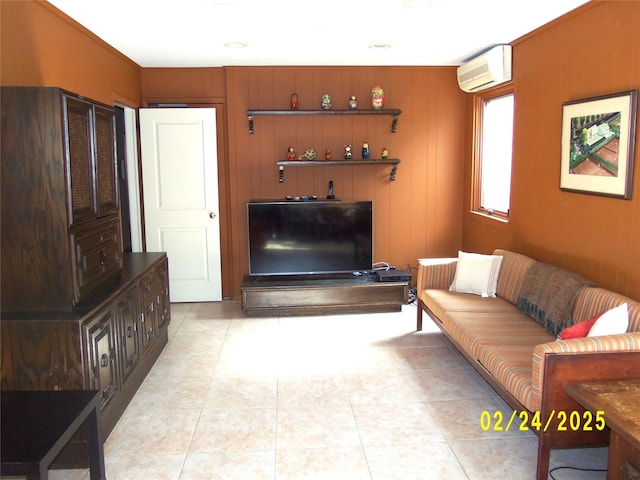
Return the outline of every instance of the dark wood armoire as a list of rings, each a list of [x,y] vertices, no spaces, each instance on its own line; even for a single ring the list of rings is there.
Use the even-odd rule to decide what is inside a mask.
[[[100,390],[102,397],[101,423],[104,439],[108,435],[167,343],[170,317],[168,266],[166,253],[123,253],[116,156],[114,109],[58,88],[40,87],[1,87],[1,150],[0,164],[1,198],[1,338],[1,390]]]

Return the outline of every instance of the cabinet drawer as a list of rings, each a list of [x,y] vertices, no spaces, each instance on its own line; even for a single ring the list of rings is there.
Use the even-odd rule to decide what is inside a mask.
[[[115,217],[106,221],[97,223],[93,222],[82,229],[71,235],[72,252],[75,258],[74,265],[74,281],[75,299],[77,304],[85,296],[122,269],[122,255],[120,249],[120,228],[118,219]]]

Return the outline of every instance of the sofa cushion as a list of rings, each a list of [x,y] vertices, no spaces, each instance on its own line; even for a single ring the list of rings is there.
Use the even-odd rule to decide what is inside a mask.
[[[579,322],[569,327],[563,329],[558,336],[558,339],[563,340],[567,340],[573,338],[581,338],[586,337],[589,333],[592,327],[596,322],[601,315],[600,313],[594,317],[590,319]]]
[[[514,311],[494,312],[446,312],[442,323],[444,327],[450,334],[470,356],[476,360],[480,358],[480,351],[487,346],[501,346],[517,345],[533,347],[538,344],[553,341],[554,337],[544,330],[541,325],[514,309]]]
[[[629,325],[628,332],[640,332],[640,303],[622,295],[602,288],[594,287],[589,287],[581,290],[578,295],[573,314],[574,322],[579,322],[591,318],[596,315],[607,311],[624,303],[628,303]]]
[[[540,408],[534,402],[532,383],[532,358],[535,345],[525,344],[523,345],[486,345],[481,349],[479,361],[487,371],[521,403],[530,411],[534,411]]]
[[[503,257],[497,285],[496,295],[516,305],[518,296],[521,290],[525,275],[531,265],[537,262],[534,259],[518,253],[500,249],[496,249],[493,253]]]
[[[450,311],[475,312],[500,312],[502,311],[517,312],[516,307],[500,298],[486,298],[470,294],[437,289],[426,289],[422,293],[420,298],[426,306],[437,318],[442,320],[445,312]]]
[[[598,336],[621,334],[627,332],[629,325],[629,319],[627,302],[604,313],[598,318],[590,330],[587,336],[591,337]]]
[[[502,260],[502,256],[494,255],[486,255],[459,251],[456,272],[450,287],[450,291],[475,294],[484,297],[495,297],[498,277]]]

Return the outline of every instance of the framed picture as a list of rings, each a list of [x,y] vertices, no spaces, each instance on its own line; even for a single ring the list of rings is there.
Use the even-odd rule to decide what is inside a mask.
[[[561,165],[560,186],[561,190],[630,199],[632,194],[634,153],[636,130],[637,90],[563,103]]]

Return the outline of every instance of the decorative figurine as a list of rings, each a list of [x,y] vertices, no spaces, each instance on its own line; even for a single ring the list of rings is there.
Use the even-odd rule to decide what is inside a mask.
[[[356,96],[352,95],[349,100],[349,107],[352,111],[353,110],[357,109],[357,103]]]
[[[374,86],[371,91],[371,105],[374,110],[379,110],[383,108],[384,104],[384,93],[383,89],[379,86]]]
[[[291,95],[290,104],[290,109],[293,110],[298,110],[298,105],[299,107],[298,101],[298,97],[296,93],[292,93]]]
[[[325,151],[325,159],[327,160],[331,160],[332,158],[332,154],[330,149],[328,147]]]
[[[386,147],[383,147],[382,151],[381,149],[381,158],[383,159],[387,159],[388,157],[388,151]]]
[[[295,151],[293,146],[290,146],[288,149],[287,156],[287,160],[295,160],[296,158]]]
[[[364,142],[362,145],[362,159],[366,160],[369,159],[370,153],[369,146],[367,142]]]
[[[332,106],[332,99],[330,95],[328,94],[324,94],[321,99],[321,106],[322,110],[330,110]]]
[[[304,153],[300,158],[300,159],[309,161],[316,160],[317,156],[316,150],[312,148],[307,148]]]
[[[333,180],[330,180],[328,184],[328,188],[327,199],[335,199],[334,190],[334,184]]]
[[[349,160],[352,159],[352,146],[350,145],[345,145],[344,148],[344,158],[345,160]]]

